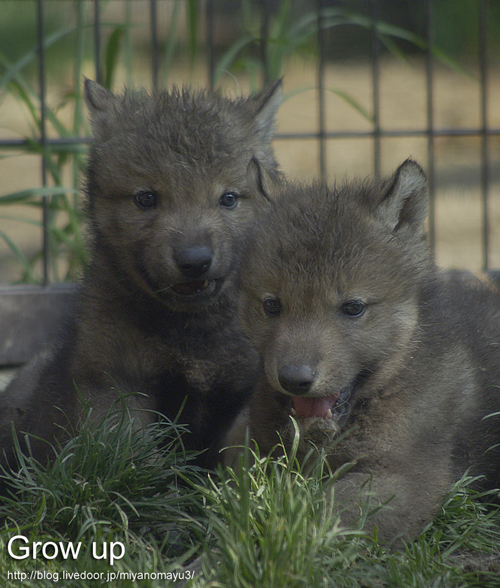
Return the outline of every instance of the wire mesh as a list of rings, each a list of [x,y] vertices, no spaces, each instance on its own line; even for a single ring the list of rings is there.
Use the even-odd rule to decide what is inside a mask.
[[[480,124],[476,127],[436,128],[434,87],[435,65],[433,7],[433,0],[418,0],[423,5],[425,40],[425,63],[426,123],[424,127],[394,128],[381,124],[380,105],[380,75],[381,43],[377,28],[380,17],[380,0],[366,0],[362,3],[372,23],[370,49],[372,98],[371,102],[372,124],[369,130],[333,130],[326,124],[325,109],[325,68],[329,55],[324,23],[325,8],[341,4],[326,0],[310,0],[317,13],[316,33],[317,47],[316,95],[318,118],[316,132],[282,132],[277,134],[276,141],[300,141],[313,140],[317,142],[319,175],[324,179],[328,178],[328,145],[331,140],[339,141],[364,138],[372,142],[373,172],[377,175],[381,174],[382,140],[388,138],[409,138],[422,137],[426,142],[427,157],[426,166],[430,190],[429,239],[432,248],[436,244],[435,203],[435,145],[438,138],[467,137],[478,137],[480,142],[480,172],[479,185],[482,211],[481,216],[481,264],[483,270],[490,270],[490,217],[489,213],[491,186],[491,137],[500,135],[500,129],[490,127],[488,93],[489,59],[488,32],[489,4],[487,0],[475,0],[478,16],[480,111]],[[47,134],[46,110],[47,106],[47,66],[45,56],[45,0],[36,0],[38,45],[38,86],[40,105],[40,136],[36,139],[41,149],[41,184],[47,187],[47,159],[50,148],[65,145],[86,145],[88,137],[49,138]],[[273,11],[277,11],[282,3],[259,0],[254,2],[260,9],[260,35],[255,53],[262,65],[262,84],[268,83],[271,77],[268,58],[273,33],[271,23]],[[206,84],[212,89],[215,85],[216,61],[216,15],[221,3],[214,0],[205,0],[204,9],[206,52]],[[151,87],[157,89],[160,84],[161,38],[165,32],[159,29],[159,10],[162,0],[148,0],[151,52]],[[93,37],[95,80],[103,83],[103,26],[101,14],[102,0],[93,0]],[[43,284],[50,283],[48,233],[47,226],[49,197],[43,196]],[[22,139],[0,139],[0,146],[21,148],[28,143]]]

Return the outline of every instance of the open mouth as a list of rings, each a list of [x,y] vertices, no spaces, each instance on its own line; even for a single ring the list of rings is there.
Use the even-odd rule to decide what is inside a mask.
[[[342,431],[344,422],[352,409],[349,401],[353,387],[349,385],[336,394],[324,397],[300,396],[291,396],[289,402],[289,416],[295,420],[299,430],[299,440],[298,451],[307,454],[312,447],[321,448],[333,448]],[[289,422],[279,433],[286,444],[294,444],[296,437],[296,427],[291,427]]]
[[[308,419],[312,418],[338,421],[349,412],[350,406],[348,402],[351,392],[351,386],[347,386],[339,393],[331,396],[325,397],[292,396],[292,404],[291,413],[294,418],[302,419],[300,418]]]
[[[183,297],[194,297],[202,295],[211,295],[215,293],[219,285],[219,281],[214,279],[210,280],[196,280],[178,283],[170,289],[176,294]]]

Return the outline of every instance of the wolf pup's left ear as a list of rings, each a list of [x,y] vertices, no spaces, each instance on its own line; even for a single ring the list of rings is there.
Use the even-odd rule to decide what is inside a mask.
[[[280,79],[265,88],[258,94],[250,99],[254,103],[254,107],[256,111],[255,122],[261,140],[266,143],[270,144],[275,132],[275,126],[276,114],[283,99],[282,80]]]
[[[376,212],[378,217],[395,232],[399,231],[402,227],[409,227],[416,233],[425,233],[425,221],[428,209],[428,192],[427,181],[424,171],[415,161],[408,158],[398,169],[394,175],[389,189],[378,206]]]

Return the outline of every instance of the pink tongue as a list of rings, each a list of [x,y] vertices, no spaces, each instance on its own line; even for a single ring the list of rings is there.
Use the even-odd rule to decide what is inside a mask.
[[[327,414],[328,410],[333,408],[338,398],[338,395],[334,395],[329,397],[311,397],[293,396],[292,399],[293,409],[294,407],[297,416],[306,418],[310,417],[327,418]]]

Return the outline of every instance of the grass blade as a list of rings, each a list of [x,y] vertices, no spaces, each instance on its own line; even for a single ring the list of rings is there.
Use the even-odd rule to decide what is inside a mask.
[[[121,42],[125,34],[125,27],[116,27],[110,36],[105,52],[105,73],[104,86],[109,89],[112,89],[113,80],[121,44]]]
[[[178,24],[178,19],[180,4],[180,0],[175,0],[166,42],[163,60],[163,69],[162,73],[163,77],[163,83],[167,82],[171,65],[175,51],[176,43],[176,32]]]
[[[24,56],[15,63],[10,65],[6,68],[7,70],[0,80],[0,90],[7,86],[14,78],[16,78],[21,71],[38,56],[38,47],[35,47],[24,55]],[[55,43],[75,30],[74,26],[65,28],[55,32],[45,38],[43,42],[43,47],[46,49],[55,44]],[[2,56],[2,62],[5,68],[7,60]]]
[[[52,196],[56,196],[79,193],[77,189],[63,186],[52,186],[46,187],[34,188],[23,190],[2,196],[0,196],[0,205],[15,204],[24,202],[35,199]]]
[[[9,237],[5,232],[0,230],[0,236],[6,243],[14,254],[17,259],[23,267],[29,281],[34,283],[36,280],[33,270],[29,261],[19,248]]]

